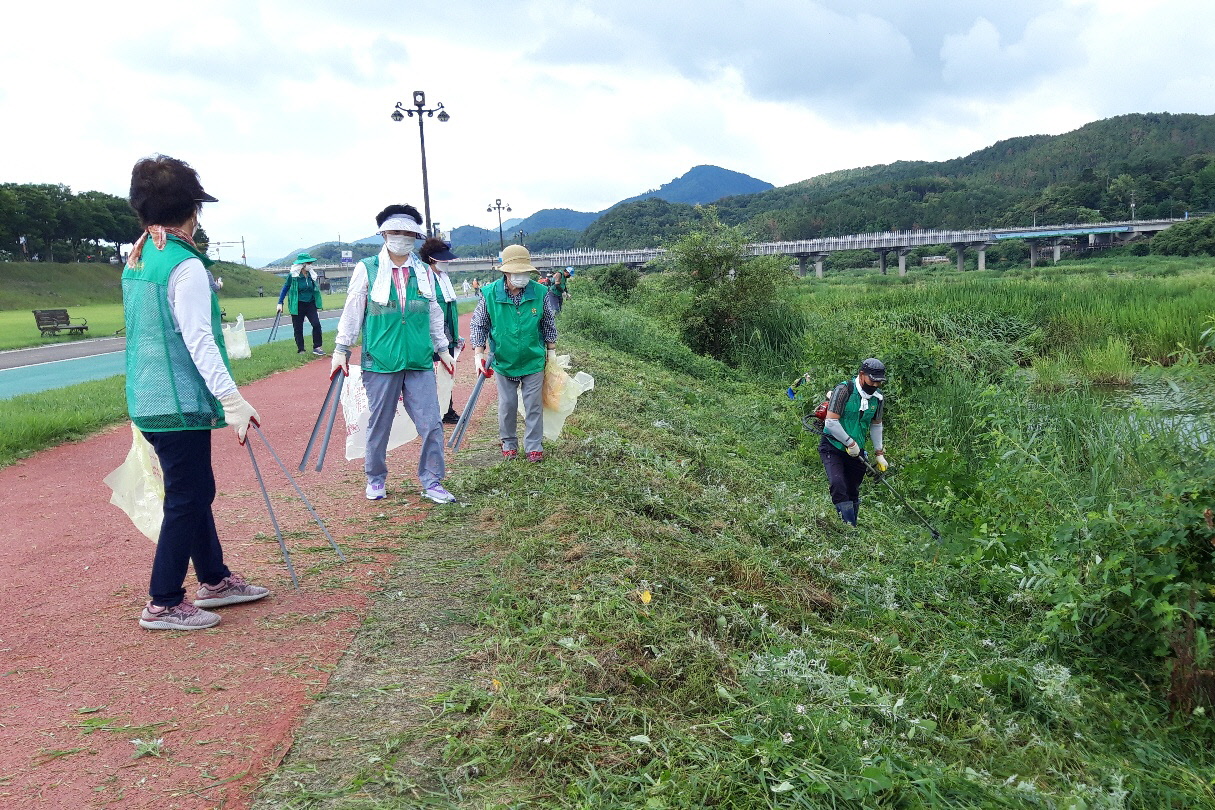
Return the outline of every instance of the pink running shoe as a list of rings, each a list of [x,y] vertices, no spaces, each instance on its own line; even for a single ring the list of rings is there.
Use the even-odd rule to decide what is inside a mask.
[[[210,628],[220,623],[221,617],[217,614],[202,610],[186,601],[172,607],[155,606],[149,601],[146,605],[139,621],[140,626],[147,629],[193,630]]]
[[[544,451],[527,451],[526,461],[536,463],[544,461]]]
[[[202,584],[196,594],[195,605],[203,607],[211,608],[259,600],[270,594],[267,588],[248,584],[239,574],[232,574],[215,585]]]

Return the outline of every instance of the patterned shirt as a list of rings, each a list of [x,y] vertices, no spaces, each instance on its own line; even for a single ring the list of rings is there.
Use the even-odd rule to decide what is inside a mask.
[[[486,346],[490,327],[490,321],[483,297],[478,302],[471,319],[469,341],[474,348],[481,348]],[[555,324],[556,310],[553,302],[545,294],[543,306],[543,312],[540,323],[540,334],[546,346],[556,345],[557,340],[557,330]],[[508,297],[514,305],[518,306],[522,298],[523,290],[515,290],[506,285],[506,292]]]

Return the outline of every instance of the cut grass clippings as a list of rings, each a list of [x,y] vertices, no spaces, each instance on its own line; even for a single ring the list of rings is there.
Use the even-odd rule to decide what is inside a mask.
[[[793,807],[1215,807],[1209,719],[1173,718],[1159,694],[1092,661],[1060,661],[1038,640],[1021,607],[991,598],[982,569],[937,562],[940,550],[879,486],[867,485],[859,529],[844,528],[831,508],[820,470],[799,455],[797,418],[781,401],[783,392],[720,378],[705,381],[583,341],[562,339],[574,363],[597,378],[542,464],[459,465],[448,483],[471,507],[437,509],[416,529],[418,543],[459,537],[488,583],[473,638],[430,702],[437,716],[422,729],[380,727],[384,699],[406,680],[385,652],[418,638],[418,628],[391,621],[376,608],[351,652],[390,686],[359,698],[330,682],[346,728],[358,730],[357,739],[291,759],[256,806],[403,808],[407,807],[750,808]]]

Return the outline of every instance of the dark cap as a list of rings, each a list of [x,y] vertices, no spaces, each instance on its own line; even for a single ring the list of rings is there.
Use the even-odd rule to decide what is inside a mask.
[[[886,379],[886,369],[883,363],[879,360],[875,358],[870,358],[863,361],[859,370],[878,382],[884,382]]]
[[[425,262],[436,261],[451,261],[458,258],[451,249],[450,243],[435,237],[427,238],[427,240],[419,251],[419,255]]]

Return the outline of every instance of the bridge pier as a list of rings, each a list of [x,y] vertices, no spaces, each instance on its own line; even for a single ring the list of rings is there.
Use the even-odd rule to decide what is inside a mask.
[[[798,264],[798,276],[804,278],[807,273],[807,259],[809,258],[809,254],[800,253],[795,254]]]
[[[878,256],[878,262],[880,273],[883,275],[887,275],[887,255],[890,250],[884,249],[874,249],[874,251]]]
[[[898,273],[900,277],[905,277],[907,273],[907,257],[911,250],[907,248],[900,248],[897,250],[898,266],[899,270]]]
[[[964,254],[966,246],[966,243],[955,243],[951,246],[956,250],[957,258],[956,268],[960,272],[964,271]]]
[[[819,253],[813,256],[815,263],[815,270],[816,278],[822,279],[824,275],[824,260],[827,254]]]
[[[1053,257],[1053,263],[1056,264],[1060,261],[1062,240],[1060,239],[1052,239]]]
[[[985,256],[987,248],[993,246],[994,243],[988,242],[980,244],[977,248],[978,263],[977,268],[980,272],[986,269]]]

